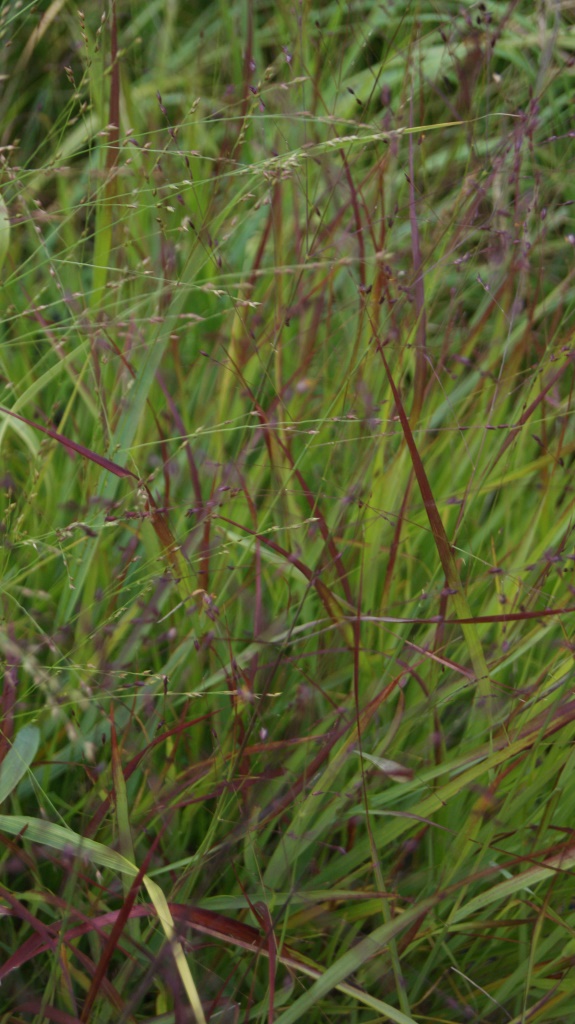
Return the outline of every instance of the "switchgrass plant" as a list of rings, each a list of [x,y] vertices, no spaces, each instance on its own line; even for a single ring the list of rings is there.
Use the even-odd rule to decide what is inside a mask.
[[[56,1],[2,6],[0,225],[4,312],[0,353],[2,581],[0,642],[5,670],[0,741],[0,1020],[15,1022],[354,1022],[549,1022],[575,1019],[573,589],[573,394],[575,282],[572,102],[575,25],[571,3],[299,0],[75,5]]]

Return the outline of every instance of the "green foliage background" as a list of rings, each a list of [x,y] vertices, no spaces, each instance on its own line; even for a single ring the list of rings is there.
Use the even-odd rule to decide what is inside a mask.
[[[575,29],[569,4],[386,2],[94,3],[5,4],[1,12],[0,252],[4,307],[0,349],[3,696],[1,705],[0,1014],[3,1021],[378,1021],[566,1022],[575,1012],[573,976],[573,565],[573,261],[572,88]]]

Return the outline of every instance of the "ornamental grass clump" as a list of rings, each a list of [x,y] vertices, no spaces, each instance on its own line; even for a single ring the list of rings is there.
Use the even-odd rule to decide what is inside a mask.
[[[7,3],[0,13],[0,270],[3,292],[0,357],[1,651],[5,670],[0,709],[0,1014],[3,1020],[74,1022],[357,1022],[563,1022],[575,1017],[573,970],[574,771],[573,626],[575,620],[573,332],[575,301],[571,101],[575,26],[568,6],[486,3],[261,2],[70,6],[58,0],[35,8]]]

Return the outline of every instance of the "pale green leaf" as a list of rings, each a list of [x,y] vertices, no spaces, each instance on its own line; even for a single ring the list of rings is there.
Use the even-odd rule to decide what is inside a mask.
[[[17,734],[12,745],[0,766],[0,803],[4,801],[16,788],[18,784],[29,768],[36,754],[39,743],[39,730],[33,726],[24,726]]]

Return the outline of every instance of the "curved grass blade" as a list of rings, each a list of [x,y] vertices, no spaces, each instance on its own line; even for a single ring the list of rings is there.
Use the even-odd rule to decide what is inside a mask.
[[[12,835],[25,836],[28,840],[46,845],[54,849],[81,857],[113,870],[134,877],[138,875],[138,868],[122,855],[93,840],[82,837],[73,831],[62,826],[31,817],[0,815],[0,829]],[[198,1024],[205,1024],[205,1018],[197,989],[181,946],[176,936],[173,918],[162,890],[152,879],[145,874],[143,880],[165,935],[173,952],[180,976]]]
[[[331,965],[303,996],[299,997],[292,1005],[277,1018],[276,1024],[296,1024],[297,1021],[304,1020],[311,1007],[335,988],[342,990],[343,984],[351,974],[365,964],[367,960],[382,952],[394,938],[433,908],[439,900],[435,897],[423,901],[405,912],[392,921],[377,928]],[[413,1019],[390,1005],[377,1000],[370,1000],[368,1005],[378,1009],[398,1024],[414,1024]],[[346,986],[344,991],[365,1002],[365,994],[354,986]]]
[[[0,766],[0,803],[4,801],[16,788],[18,784],[30,767],[38,748],[40,735],[38,729],[34,726],[24,726],[17,734],[12,745]]]

